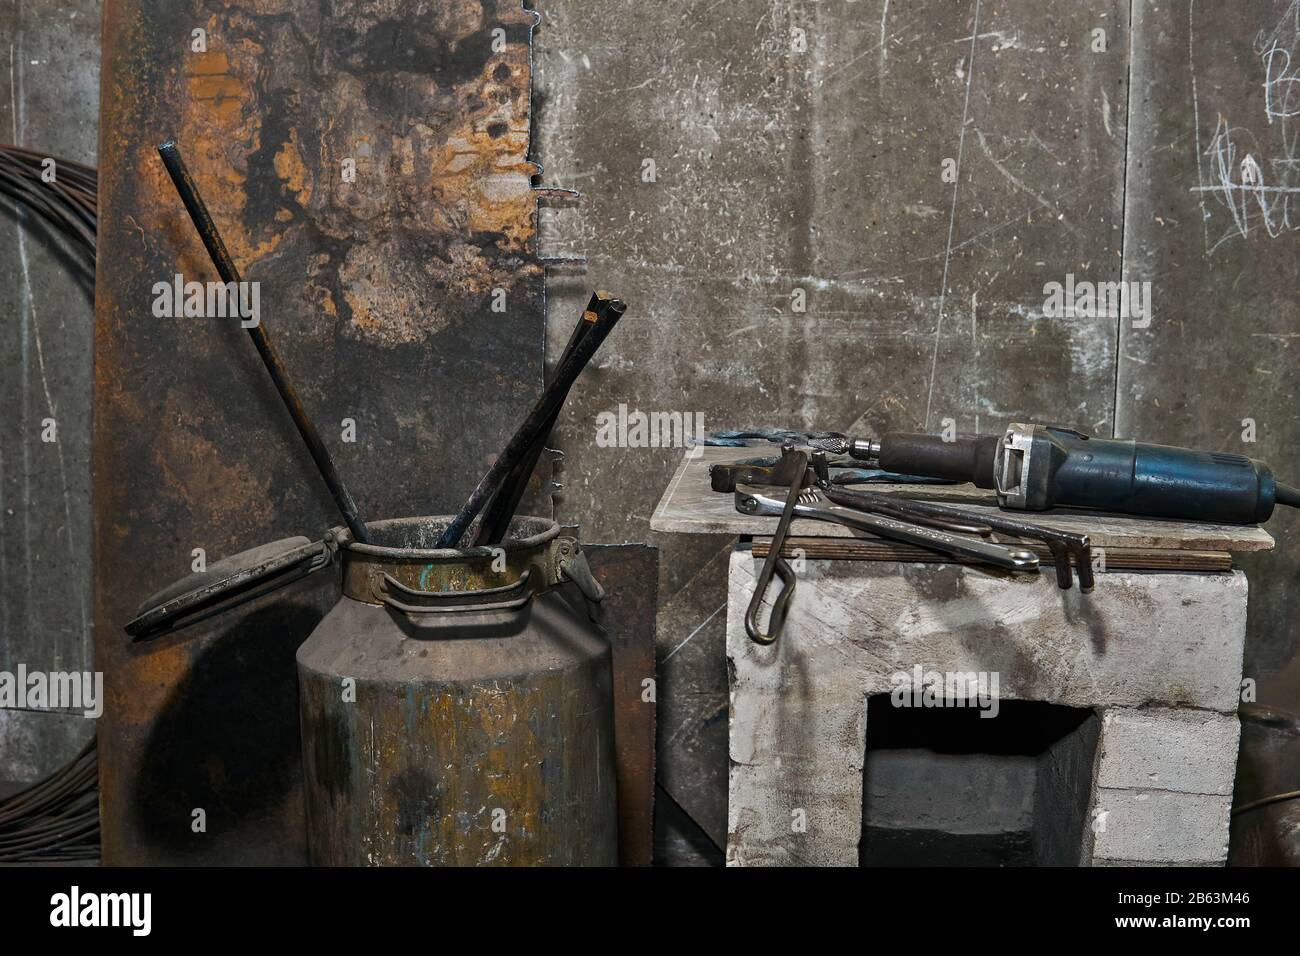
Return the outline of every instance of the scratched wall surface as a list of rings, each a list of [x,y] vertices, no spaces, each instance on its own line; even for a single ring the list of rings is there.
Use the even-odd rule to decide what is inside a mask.
[[[262,317],[366,518],[445,512],[462,501],[541,387],[543,341],[542,268],[533,250],[535,218],[528,163],[531,17],[517,0],[344,0],[310,5],[281,0],[108,0],[105,6],[94,438],[96,652],[107,676],[108,707],[100,727],[105,861],[293,862],[303,859],[293,652],[333,597],[327,582],[157,644],[129,648],[121,627],[151,592],[190,571],[195,547],[211,559],[292,533],[316,537],[340,520],[242,330],[229,320],[153,318],[153,284],[178,272],[204,281],[215,277],[155,154],[155,144],[174,133],[245,280],[260,282]],[[208,837],[192,834],[191,809],[209,808]],[[342,440],[344,418],[355,421],[356,442]],[[194,30],[205,30],[206,51],[194,52]],[[344,160],[355,160],[355,182],[343,179]]]
[[[586,540],[640,540],[681,451],[657,448],[600,448],[595,442],[596,416],[624,402],[632,409],[700,413],[707,429],[762,423],[868,432],[889,429],[994,429],[1023,415],[1110,433],[1114,417],[1115,320],[1043,317],[1043,284],[1072,274],[1102,281],[1119,278],[1126,124],[1128,3],[964,0],[639,4],[623,0],[546,0],[536,38],[539,103],[536,157],[545,167],[543,184],[581,190],[578,209],[549,210],[541,229],[547,253],[588,256],[587,281],[608,285],[631,303],[627,316],[579,387],[563,421],[564,489],[557,506],[565,520],[582,521]],[[717,781],[725,774],[725,682],[718,542],[662,540],[660,675],[683,695],[660,697],[660,775],[675,798],[719,841],[725,823]],[[565,333],[582,302],[585,281],[558,274],[547,282],[552,341]],[[1097,29],[1105,31],[1105,50],[1093,50]],[[956,170],[955,181],[944,181],[944,160]]]
[[[74,265],[78,262],[37,216],[25,214],[6,200],[0,202],[0,367],[0,559],[0,671],[13,672],[20,663],[32,670],[84,670],[91,664],[90,595],[90,434],[93,277]],[[99,0],[0,0],[0,140],[91,165],[96,161],[99,63]],[[94,727],[85,718],[0,709],[0,779],[33,780],[74,755]],[[54,442],[41,440],[47,419],[55,421]]]
[[[1300,307],[1295,292],[1300,280],[1300,208],[1295,195],[1300,189],[1300,3],[1289,0],[1155,4],[1143,1],[1135,5],[1128,210],[1125,249],[1126,280],[1152,282],[1153,315],[1148,328],[1123,327],[1118,374],[1120,432],[1123,436],[1222,449],[1266,460],[1282,481],[1300,482],[1300,360]],[[1293,709],[1300,690],[1300,590],[1295,585],[1300,567],[1300,521],[1295,510],[1282,507],[1267,527],[1279,544],[1276,552],[1242,560],[1252,584],[1245,675],[1260,682],[1260,699]]]
[[[534,158],[547,166],[541,184],[582,190],[579,206],[545,211],[543,252],[589,257],[586,272],[556,271],[547,284],[550,354],[563,342],[591,286],[607,285],[633,308],[576,390],[562,423],[557,514],[597,542],[646,540],[648,517],[681,451],[595,446],[596,414],[617,408],[702,413],[705,429],[767,421],[855,430],[996,427],[1015,417],[1050,418],[1101,432],[1241,450],[1296,478],[1296,335],[1291,82],[1296,6],[1291,0],[1132,2],[1092,0],[776,0],[648,6],[626,0],[537,0]],[[217,554],[336,521],[239,331],[149,319],[149,286],[176,264],[210,277],[153,158],[152,143],[175,131],[247,276],[266,281],[266,319],[367,515],[441,509],[464,494],[540,382],[539,270],[527,250],[525,49],[514,4],[386,2],[216,3],[110,0],[106,23],[105,194],[114,198],[99,311],[99,560],[114,584],[96,599],[99,651],[114,655],[117,777],[107,827],[109,849],[152,848],[150,859],[204,858],[194,839],[169,829],[221,775],[265,776],[272,786],[222,788],[213,804],[248,848],[294,828],[294,774],[283,733],[246,764],[237,755],[263,728],[294,719],[281,690],[294,642],[333,597],[326,582],[291,596],[287,639],[251,657],[243,631],[269,627],[260,604],[183,645],[128,655],[115,639],[142,594],[187,570],[193,546]],[[661,538],[659,779],[715,841],[725,830],[724,540]],[[0,121],[83,161],[95,157],[87,79],[96,31],[76,21],[92,4],[0,0],[13,71],[1,70]],[[1287,703],[1297,694],[1295,518],[1273,520],[1280,552],[1250,561],[1252,600],[1246,667],[1267,699]],[[14,414],[3,417],[3,554],[8,568],[59,545],[60,478],[36,449]],[[1121,277],[1126,279],[1153,281],[1152,326],[1042,317],[1044,282]],[[2,574],[6,614],[68,616],[8,635],[74,659],[72,605],[28,600],[21,577]],[[0,398],[33,417],[49,404],[15,323],[6,327]],[[27,243],[37,321],[72,322],[73,291],[42,290],[45,250]],[[15,230],[0,231],[0,286],[11,316],[25,313]],[[498,17],[511,38],[497,87],[483,77],[484,28]],[[77,405],[72,365],[46,361],[51,397],[64,416]],[[344,155],[358,159],[361,188],[346,191],[329,171]],[[273,676],[223,699],[230,677],[270,663]],[[484,292],[498,282],[523,309],[492,315]],[[67,13],[70,30],[32,29],[33,11]],[[10,514],[22,474],[42,503]],[[187,52],[195,27],[218,39],[207,55]],[[75,335],[41,342],[84,362]],[[208,761],[194,765],[180,743],[204,738]],[[341,417],[357,418],[357,444],[336,441]],[[1242,418],[1256,420],[1258,442],[1242,443]],[[72,516],[89,510],[69,484]],[[470,467],[443,463],[451,444]],[[53,69],[82,59],[76,77]]]

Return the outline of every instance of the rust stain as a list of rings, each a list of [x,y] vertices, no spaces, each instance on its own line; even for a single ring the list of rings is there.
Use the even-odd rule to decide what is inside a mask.
[[[254,19],[234,11],[226,16],[212,15],[207,20],[208,52],[189,54],[183,63],[184,88],[180,140],[186,147],[187,163],[205,195],[211,197],[210,210],[241,272],[275,251],[283,235],[268,222],[257,229],[250,229],[246,214],[248,207],[248,157],[260,150],[263,104],[258,100],[259,78],[268,50],[255,39]],[[143,158],[155,168],[159,163],[148,147]],[[268,176],[268,171],[258,170],[257,175]]]
[[[340,842],[319,848],[346,857],[359,851],[361,863],[420,863],[440,865],[537,865],[577,858],[590,851],[555,818],[584,812],[565,799],[560,804],[546,781],[551,780],[566,794],[578,790],[595,769],[576,754],[557,752],[554,727],[581,727],[589,716],[579,711],[590,698],[570,677],[537,675],[528,687],[516,676],[500,682],[483,679],[445,688],[383,689],[364,682],[340,732],[355,743],[341,747],[353,755],[346,768],[318,766],[316,779],[328,789],[338,772],[345,774],[336,824],[344,828],[330,834]],[[334,723],[323,715],[307,722],[311,735]],[[347,808],[347,800],[356,800],[360,824]],[[355,826],[360,848],[343,836]],[[312,700],[322,689],[313,684],[305,691]],[[583,745],[569,740],[576,751]],[[323,699],[326,710],[335,705]]]
[[[238,124],[242,101],[242,89],[238,76],[231,76],[231,66],[227,55],[218,50],[202,54],[195,54],[195,60],[188,71],[188,96],[191,101],[205,104],[207,114],[224,125]]]
[[[201,526],[215,527],[234,520],[265,526],[274,520],[274,507],[266,487],[237,462],[231,462],[219,446],[202,434],[200,422],[187,396],[168,394],[160,418],[170,426],[160,430],[150,456],[152,465],[165,483],[184,499],[186,506],[200,516]],[[222,555],[209,555],[210,560]]]
[[[310,175],[302,159],[297,131],[291,130],[289,139],[275,155],[274,166],[276,173],[293,193],[299,204],[306,208],[309,204],[313,189]],[[276,213],[278,220],[282,212],[287,220],[292,218],[284,209]]]
[[[539,281],[543,268],[535,258],[536,196],[531,181],[539,169],[527,159],[531,76],[527,33],[537,18],[516,0],[452,0],[431,10],[398,0],[352,5],[344,12],[316,15],[338,40],[336,50],[313,51],[278,15],[285,5],[261,1],[244,10],[208,0],[208,52],[184,59],[180,134],[194,176],[210,199],[211,211],[236,261],[246,273],[308,227],[336,242],[335,253],[317,263],[301,293],[304,301],[347,321],[347,333],[385,346],[421,342],[438,333],[466,306],[490,319],[489,299]],[[282,190],[281,204],[250,222],[257,179],[273,173]],[[374,99],[382,90],[400,91],[408,114],[401,122],[378,121]],[[308,91],[301,76],[270,65],[321,59]],[[447,302],[429,301],[428,288],[446,289]],[[141,168],[157,163],[147,147],[140,151]]]
[[[498,325],[540,342],[542,267],[533,251],[536,213],[527,154],[530,78],[528,31],[536,18],[516,0],[345,0],[323,5],[281,0],[106,0],[104,14],[104,121],[96,343],[94,464],[97,660],[108,675],[108,710],[99,727],[104,748],[103,810],[106,860],[117,863],[195,860],[281,863],[303,853],[302,796],[291,791],[292,775],[247,784],[265,800],[246,816],[257,824],[216,846],[173,845],[143,809],[150,799],[184,800],[195,780],[173,782],[173,763],[196,769],[199,792],[249,776],[236,753],[211,754],[166,737],[176,708],[209,721],[201,682],[231,661],[220,623],[199,626],[186,641],[140,649],[126,644],[120,628],[147,595],[187,571],[189,548],[203,545],[212,559],[284,533],[321,530],[321,494],[285,464],[284,430],[266,422],[271,402],[241,331],[158,321],[149,314],[150,286],[177,271],[201,280],[215,276],[155,153],[158,140],[175,135],[231,253],[246,278],[263,280],[263,306],[282,351],[319,422],[354,415],[379,422],[388,456],[350,463],[352,483],[377,513],[408,513],[415,495],[444,494],[442,465],[417,482],[394,480],[391,462],[444,446],[450,437],[434,409],[469,386],[469,373],[448,361],[434,387],[426,378],[450,332],[479,360]],[[541,381],[541,359],[522,347],[499,377],[493,400],[524,409]],[[283,728],[273,702],[293,693],[292,671],[275,651],[260,672],[285,694],[267,693],[246,702],[250,722]],[[257,623],[259,640],[239,644],[240,657],[312,626],[300,615],[288,625]],[[384,365],[383,386],[358,385],[341,372],[359,355]],[[254,756],[293,768],[299,750],[272,735]],[[437,397],[391,413],[391,390],[400,387]],[[477,462],[492,452],[496,437],[472,435],[466,457]],[[189,52],[189,32],[198,25],[207,31],[208,53]],[[489,300],[497,288],[507,292],[510,315],[493,315]],[[356,161],[357,181],[343,183],[344,159]],[[401,747],[402,729],[397,727],[381,746]],[[169,771],[148,779],[149,760]],[[485,321],[481,343],[468,323]]]
[[[110,697],[109,704],[118,723],[147,729],[162,698],[173,689],[183,684],[190,667],[190,656],[186,648],[180,644],[162,645],[149,648],[148,652],[133,656],[131,679],[128,684],[110,680],[107,685]]]

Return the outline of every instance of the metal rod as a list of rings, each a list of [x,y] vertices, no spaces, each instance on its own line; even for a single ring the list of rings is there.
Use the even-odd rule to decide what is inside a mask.
[[[476,546],[492,546],[503,541],[526,488],[529,479],[535,469],[560,413],[561,407],[557,406],[521,462],[511,471],[484,511],[474,542]],[[596,321],[600,300],[597,294],[593,294],[556,363],[559,368]]]
[[[778,639],[783,628],[786,615],[796,584],[796,577],[792,568],[780,554],[800,499],[803,477],[807,470],[808,455],[801,451],[788,453],[783,449],[782,458],[791,476],[784,505],[781,509],[779,521],[771,539],[771,549],[759,574],[754,591],[744,617],[746,632],[753,641],[761,645],[770,645]],[[782,587],[773,601],[768,623],[768,632],[763,632],[759,626],[758,617],[764,597],[774,574],[781,579]],[[737,499],[743,493],[737,488]]]
[[[355,541],[367,544],[369,536],[352,497],[348,491],[317,431],[307,414],[282,362],[271,343],[263,321],[247,329],[261,359],[345,521]],[[241,283],[240,275],[223,242],[173,139],[169,139],[158,147],[159,154],[222,281],[226,283]]]
[[[874,510],[882,498],[894,509],[903,513],[904,520],[914,520],[916,513],[955,520],[971,520],[988,525],[992,530],[1019,537],[1042,541],[1048,546],[1055,564],[1059,588],[1067,590],[1072,587],[1073,578],[1070,559],[1073,555],[1081,590],[1091,590],[1095,584],[1091,560],[1090,544],[1087,535],[1061,531],[994,513],[972,512],[962,508],[940,503],[889,497],[881,493],[824,486],[823,491],[831,501],[843,506]]]
[[[572,385],[626,309],[625,303],[598,291],[595,323],[558,368],[554,382],[545,388],[527,417],[435,544],[437,548],[456,548],[466,530],[506,477],[520,462],[547,423],[562,405]]]

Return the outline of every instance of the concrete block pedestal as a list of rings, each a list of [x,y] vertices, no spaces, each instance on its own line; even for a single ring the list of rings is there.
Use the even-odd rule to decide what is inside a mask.
[[[996,675],[998,701],[1038,701],[1092,711],[1097,717],[1080,725],[1077,743],[1065,739],[1039,758],[1037,800],[1055,800],[1040,842],[1052,862],[1085,864],[1220,865],[1225,861],[1239,730],[1237,716],[1248,585],[1243,573],[1118,573],[1100,575],[1094,592],[1060,591],[1050,576],[1007,578],[961,565],[805,560],[783,634],[775,646],[759,646],[744,633],[743,618],[761,562],[742,546],[731,557],[728,632],[731,692],[728,864],[733,865],[858,865],[862,836],[868,697],[895,692],[905,674]]]
[[[1010,575],[961,564],[822,522],[795,519],[786,545],[798,582],[781,639],[771,646],[756,645],[745,633],[743,617],[750,600],[774,519],[737,513],[733,496],[711,490],[709,466],[775,451],[761,441],[751,448],[697,447],[684,456],[650,523],[657,532],[740,536],[729,562],[727,649],[730,676],[728,862],[732,865],[854,865],[878,862],[1002,862],[1050,865],[1220,865],[1225,861],[1238,736],[1248,581],[1232,564],[1232,554],[1271,549],[1274,540],[1261,528],[1062,511],[1033,515],[1042,526],[1088,535],[1099,567],[1092,592],[1058,589],[1049,560],[1039,575]],[[965,675],[997,705],[951,723],[890,706],[893,692],[905,686],[919,705],[955,703]],[[979,511],[997,507],[987,492],[968,485],[925,489],[884,484],[872,489],[902,496],[932,496]],[[938,674],[937,692],[916,693]]]

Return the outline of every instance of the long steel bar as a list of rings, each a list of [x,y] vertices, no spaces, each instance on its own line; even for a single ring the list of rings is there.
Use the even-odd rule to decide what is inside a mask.
[[[510,523],[557,420],[561,409],[558,405],[521,462],[511,471],[484,511],[474,543],[477,546],[498,544],[504,540]],[[579,320],[561,354],[557,367],[563,364],[597,319],[596,311],[601,300],[594,294]]]
[[[368,543],[369,537],[352,496],[348,491],[317,431],[307,414],[282,362],[272,345],[264,322],[260,321],[247,330],[281,398],[342,514],[355,542]],[[221,279],[227,283],[241,283],[241,278],[198,191],[196,184],[186,167],[174,140],[169,139],[158,147],[159,154]]]
[[[561,364],[552,383],[545,388],[527,417],[437,541],[437,548],[455,548],[474,519],[498,489],[504,479],[516,468],[564,400],[572,385],[627,308],[622,301],[597,292],[596,319],[591,328]]]

